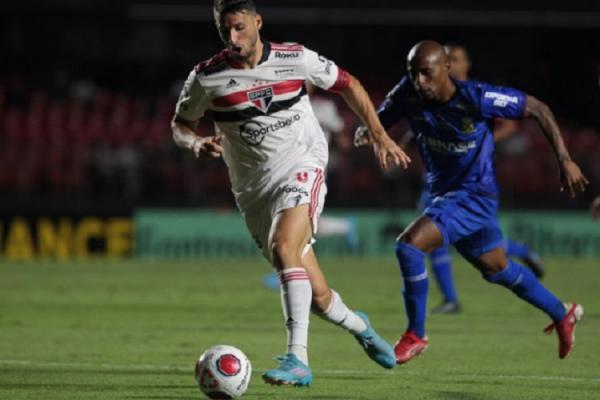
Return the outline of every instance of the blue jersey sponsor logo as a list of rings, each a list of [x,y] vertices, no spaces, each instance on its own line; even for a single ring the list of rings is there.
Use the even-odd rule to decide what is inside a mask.
[[[484,96],[487,99],[493,99],[493,106],[500,107],[504,108],[510,104],[510,103],[515,104],[519,104],[519,98],[516,96],[511,96],[503,93],[493,92],[486,92]]]
[[[426,137],[425,139],[428,146],[434,151],[442,153],[451,154],[466,154],[468,151],[477,147],[477,141],[459,142],[449,142],[434,138],[430,137]]]

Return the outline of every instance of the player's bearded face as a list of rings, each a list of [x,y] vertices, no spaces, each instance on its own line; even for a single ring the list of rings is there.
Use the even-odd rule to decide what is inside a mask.
[[[255,53],[262,21],[259,15],[244,11],[228,14],[224,16],[222,22],[218,27],[221,38],[226,46],[230,51],[233,58],[238,61],[244,61],[252,57]]]

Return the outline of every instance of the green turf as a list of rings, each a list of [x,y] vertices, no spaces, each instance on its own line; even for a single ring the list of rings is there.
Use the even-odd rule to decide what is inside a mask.
[[[586,305],[586,315],[578,330],[577,346],[568,360],[558,360],[556,337],[545,337],[541,332],[549,319],[502,288],[489,285],[461,261],[455,267],[464,313],[458,316],[433,316],[429,318],[430,350],[422,357],[392,371],[383,370],[368,360],[350,335],[316,318],[311,319],[310,353],[315,382],[310,388],[271,387],[262,383],[259,373],[275,365],[270,356],[283,352],[285,340],[278,293],[260,287],[261,276],[268,271],[265,263],[258,259],[188,263],[94,262],[89,263],[0,265],[0,399],[202,399],[193,379],[193,364],[202,350],[217,343],[230,344],[242,348],[253,362],[254,375],[245,399],[550,399],[600,399],[600,281],[597,261],[549,260],[546,283],[563,297]],[[336,288],[351,307],[366,311],[381,334],[392,342],[403,330],[405,320],[399,290],[399,275],[392,258],[383,259],[330,259],[322,261],[331,286]],[[432,283],[431,306],[440,300]]]

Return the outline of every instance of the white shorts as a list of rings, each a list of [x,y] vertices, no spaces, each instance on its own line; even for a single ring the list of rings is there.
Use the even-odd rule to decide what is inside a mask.
[[[311,166],[292,168],[289,174],[273,187],[270,197],[257,203],[250,209],[242,211],[242,215],[251,234],[265,257],[271,262],[270,240],[272,225],[276,215],[287,209],[293,208],[309,203],[308,214],[312,225],[313,235],[316,234],[318,219],[323,210],[327,189],[324,178],[324,172],[322,168]],[[313,238],[304,250],[303,255],[309,250],[314,240]]]

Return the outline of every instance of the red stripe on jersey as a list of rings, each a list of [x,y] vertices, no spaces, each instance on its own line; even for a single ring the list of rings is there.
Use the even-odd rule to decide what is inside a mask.
[[[340,68],[338,68],[338,74],[337,79],[333,86],[328,90],[335,93],[338,93],[342,91],[350,86],[351,77],[349,73],[346,71]]]
[[[275,96],[293,92],[300,90],[304,82],[303,80],[294,80],[290,81],[286,81],[277,83],[273,85],[266,85],[257,87],[216,98],[212,101],[214,105],[220,107],[229,107],[245,103],[249,101],[248,94],[250,92],[266,88],[271,87]]]
[[[271,48],[272,50],[283,51],[301,51],[305,48],[301,45],[295,44],[286,45],[286,44],[271,43]]]
[[[317,209],[319,200],[319,196],[322,184],[324,180],[322,170],[316,169],[316,173],[317,175],[313,184],[311,191],[311,199],[309,207],[309,218],[313,218]]]
[[[221,62],[226,58],[228,51],[226,50],[222,50],[221,52],[215,55],[209,59],[201,62],[199,63],[195,66],[195,71],[200,72],[213,66]]]

